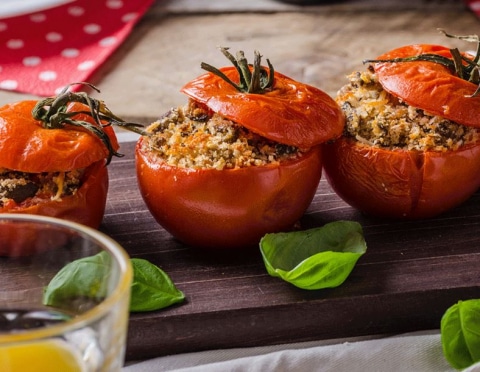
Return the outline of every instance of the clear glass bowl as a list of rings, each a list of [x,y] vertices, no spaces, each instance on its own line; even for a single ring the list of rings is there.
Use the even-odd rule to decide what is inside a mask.
[[[0,289],[0,364],[2,371],[17,371],[40,370],[41,363],[48,363],[49,370],[67,369],[62,359],[74,359],[72,370],[89,371],[119,371],[124,363],[132,273],[129,256],[120,245],[99,231],[71,222],[50,217],[16,214],[0,214],[0,275],[2,282]],[[62,269],[65,275],[74,277],[69,286],[60,288],[59,296],[53,296],[53,304],[45,305],[46,288]],[[94,261],[85,265],[70,264],[85,259]],[[79,292],[78,288],[87,286],[88,292]],[[96,263],[94,257],[102,257],[100,264]],[[62,283],[62,277],[56,283]]]

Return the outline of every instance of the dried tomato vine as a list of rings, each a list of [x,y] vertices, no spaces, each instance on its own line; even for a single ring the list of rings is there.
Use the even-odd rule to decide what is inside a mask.
[[[268,59],[266,59],[268,66],[268,73],[265,68],[261,66],[261,57],[262,57],[258,51],[254,51],[254,61],[253,65],[249,64],[245,56],[243,51],[238,51],[234,57],[228,50],[229,48],[221,47],[220,50],[232,63],[237,70],[239,74],[240,79],[238,84],[229,79],[222,71],[204,62],[201,63],[201,68],[216,75],[224,80],[240,92],[249,93],[255,93],[260,94],[270,90],[273,86],[274,82],[274,68]]]
[[[143,125],[135,123],[126,122],[112,113],[107,107],[103,101],[90,97],[84,92],[80,92],[76,93],[69,91],[70,86],[79,84],[87,86],[98,92],[101,92],[94,85],[84,82],[68,84],[57,96],[45,98],[37,103],[32,111],[34,119],[41,121],[45,129],[58,129],[63,128],[67,125],[77,126],[86,129],[101,139],[109,152],[107,163],[110,163],[113,156],[121,157],[123,154],[118,153],[113,147],[110,139],[103,129],[105,126],[115,125],[143,135],[147,134],[141,128]],[[89,111],[67,111],[68,103],[77,102],[88,106]],[[91,123],[83,120],[76,120],[71,118],[81,114],[88,115],[94,120],[97,125]]]

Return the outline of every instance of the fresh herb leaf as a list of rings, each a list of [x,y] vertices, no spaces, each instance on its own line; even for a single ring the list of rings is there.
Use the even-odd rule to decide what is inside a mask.
[[[106,252],[101,252],[95,255],[83,258],[71,262],[65,266],[57,273],[44,290],[43,301],[45,305],[72,310],[76,310],[70,304],[76,304],[75,300],[79,300],[87,298],[92,300],[92,304],[99,303],[106,297],[108,280],[104,280],[105,275],[109,275],[110,257]]]
[[[310,290],[335,287],[341,285],[351,273],[357,261],[366,251],[366,243],[363,236],[363,230],[359,223],[351,221],[336,221],[314,229],[284,233],[267,234],[260,240],[260,248],[267,271],[271,276],[278,277],[300,288]]]
[[[109,275],[110,257],[105,251],[95,255],[76,260],[66,265],[57,273],[44,290],[43,301],[44,305],[75,311],[77,306],[81,306],[86,298],[90,300],[92,306],[102,301],[108,293],[105,277]],[[151,311],[161,309],[184,300],[184,294],[176,288],[174,284],[166,273],[156,266],[144,259],[132,258],[131,261],[134,273],[131,288],[130,312]]]
[[[473,300],[460,301],[448,309],[443,316],[441,320],[441,339],[443,351],[445,357],[452,367],[459,370],[464,369],[479,361],[480,363],[480,299],[471,299]]]
[[[148,261],[143,259],[133,258],[131,259],[134,275],[132,285],[130,311],[135,312],[158,310],[183,301],[185,297],[183,293],[177,289],[170,277],[162,270]]]

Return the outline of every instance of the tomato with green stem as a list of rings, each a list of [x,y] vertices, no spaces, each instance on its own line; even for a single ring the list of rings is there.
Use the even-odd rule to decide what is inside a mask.
[[[296,81],[275,71],[267,59],[268,66],[261,66],[261,55],[256,51],[253,65],[248,64],[242,51],[235,57],[222,47],[224,54],[235,66],[218,69],[206,64],[201,65],[208,72],[189,82],[181,89],[195,104],[232,122],[279,146],[294,146],[302,151],[297,157],[265,164],[220,169],[201,167],[184,167],[169,164],[158,152],[148,136],[141,136],[136,148],[136,163],[138,182],[143,197],[151,213],[160,224],[175,237],[186,244],[197,247],[234,249],[258,245],[261,237],[266,233],[291,229],[308,207],[315,194],[321,176],[322,162],[320,144],[341,134],[344,123],[344,117],[333,99],[319,89]]]
[[[479,84],[479,52],[475,57],[443,46],[422,44],[405,46],[385,53],[374,60],[369,60],[381,86],[390,96],[392,101],[401,102],[415,110],[421,110],[431,116],[436,115],[458,125],[458,130],[473,133],[472,138],[452,148],[430,149],[410,149],[403,147],[383,147],[355,137],[347,133],[324,148],[324,167],[326,176],[335,192],[347,203],[367,214],[380,217],[417,219],[436,216],[466,201],[480,186],[480,136],[476,128],[480,128],[480,98],[477,91]],[[470,41],[478,42],[478,38],[472,36]],[[340,101],[350,92],[336,98]],[[450,143],[449,135],[442,142]],[[369,126],[378,118],[372,118]]]
[[[12,213],[35,214],[66,219],[96,228],[100,225],[104,214],[108,188],[108,172],[106,166],[113,156],[119,156],[117,139],[111,124],[124,126],[134,130],[138,125],[125,122],[110,112],[103,102],[92,98],[83,93],[70,93],[68,87],[57,96],[36,101],[30,100],[8,104],[0,108],[0,178],[2,182],[0,190],[0,213]],[[68,174],[74,174],[76,186],[67,191]],[[15,254],[22,254],[22,248],[27,249],[27,242],[17,249]],[[1,248],[7,244],[0,244],[0,254],[9,254]],[[47,188],[45,180],[50,180],[51,185]],[[26,185],[29,189],[18,192]],[[9,234],[1,234],[4,238]]]

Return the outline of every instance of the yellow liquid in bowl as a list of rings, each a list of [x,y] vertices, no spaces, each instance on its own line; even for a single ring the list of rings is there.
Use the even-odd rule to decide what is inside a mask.
[[[40,341],[10,346],[0,346],[0,371],[5,372],[38,372],[51,371],[74,372],[85,372],[85,367],[79,356],[66,342],[59,340],[45,340]]]

